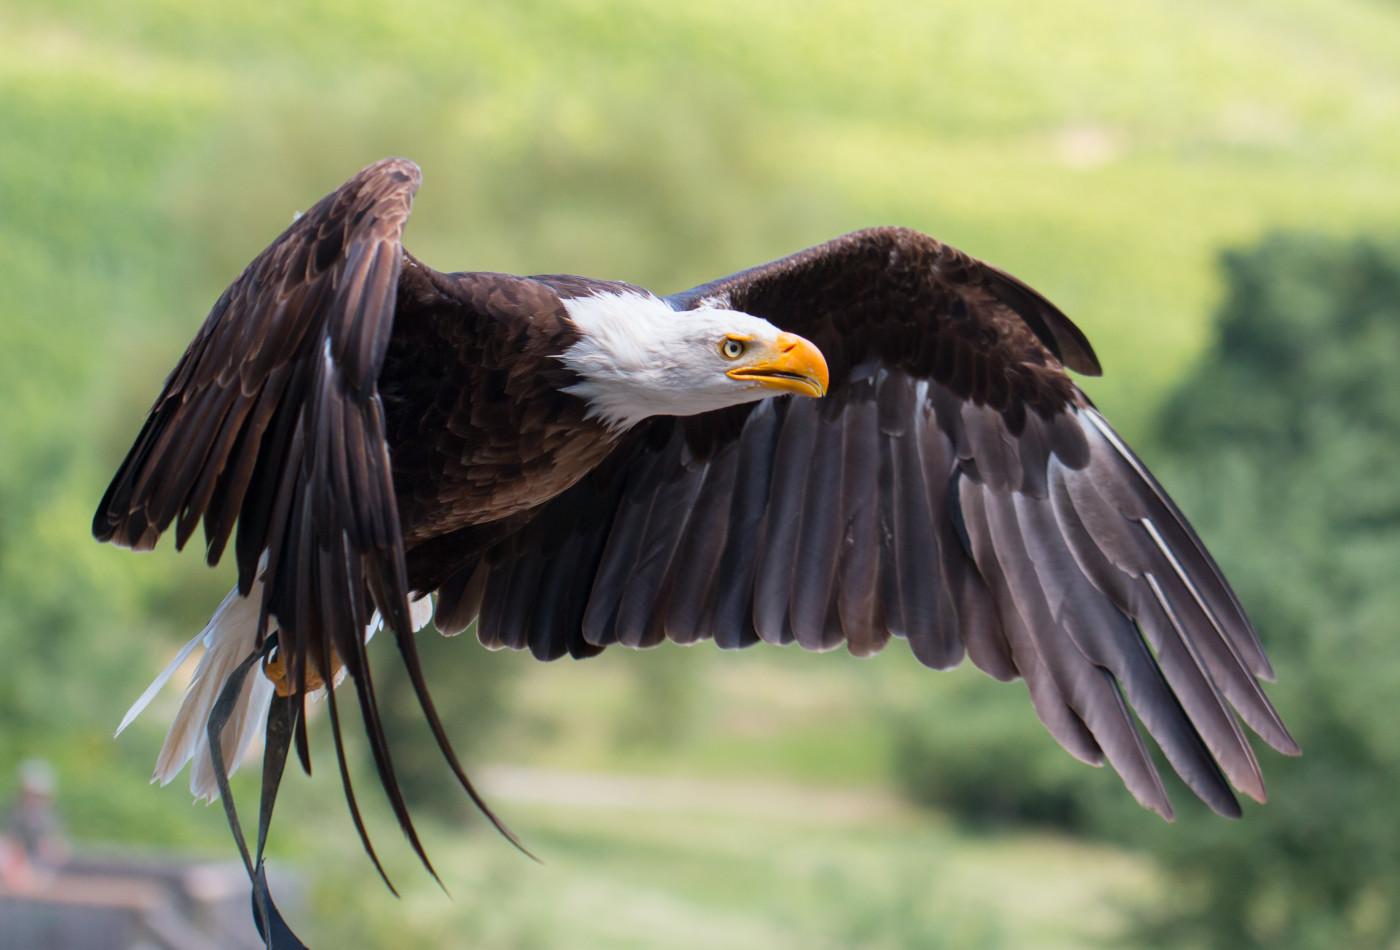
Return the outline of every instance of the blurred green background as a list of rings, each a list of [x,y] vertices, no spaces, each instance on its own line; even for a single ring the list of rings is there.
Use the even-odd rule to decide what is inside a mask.
[[[273,860],[305,874],[310,896],[296,925],[313,945],[552,947],[1400,946],[1400,832],[1392,799],[1400,780],[1400,240],[1400,5],[1382,0],[1063,2],[585,2],[228,4],[0,0],[0,778],[33,755],[56,764],[61,810],[77,842],[232,856],[222,813],[145,782],[178,691],[172,689],[117,743],[110,732],[131,700],[218,603],[232,576],[166,550],[142,558],[91,542],[89,516],[157,388],[218,292],[291,217],[366,163],[392,153],[415,158],[426,177],[405,243],[438,268],[616,276],[667,293],[872,223],[913,225],[1014,271],[1059,303],[1092,337],[1107,373],[1084,386],[1182,502],[1251,609],[1280,674],[1272,694],[1306,751],[1302,760],[1263,756],[1273,801],[1233,824],[1203,813],[1177,785],[1175,826],[1137,809],[1111,773],[1074,764],[1038,726],[1021,686],[921,670],[897,644],[878,659],[670,648],[543,667],[522,656],[485,653],[471,638],[425,640],[435,694],[497,808],[546,863],[527,862],[470,813],[413,717],[411,698],[381,662],[402,762],[449,899],[417,868],[376,795],[362,795],[402,900],[391,898],[360,854],[321,733],[317,776],[289,775],[274,832]]]

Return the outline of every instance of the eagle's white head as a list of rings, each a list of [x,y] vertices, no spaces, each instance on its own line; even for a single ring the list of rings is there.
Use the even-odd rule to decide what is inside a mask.
[[[623,429],[656,415],[693,415],[782,394],[821,397],[828,388],[828,371],[824,357],[815,345],[758,317],[732,310],[705,307],[679,312],[651,294],[610,292],[563,300],[568,316],[580,333],[579,341],[560,354],[560,359],[582,379],[565,390],[589,402],[589,417],[599,417],[612,428]]]

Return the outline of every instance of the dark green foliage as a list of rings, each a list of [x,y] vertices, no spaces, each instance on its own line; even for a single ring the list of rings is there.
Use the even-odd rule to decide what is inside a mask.
[[[1281,681],[1272,693],[1305,751],[1300,761],[1265,760],[1272,802],[1232,828],[1192,819],[1160,838],[1175,900],[1160,907],[1144,930],[1175,946],[1186,936],[1213,946],[1392,947],[1400,936],[1400,829],[1392,819],[1400,776],[1400,729],[1396,725],[1400,591],[1400,377],[1393,368],[1400,349],[1400,242],[1350,241],[1294,236],[1272,238],[1253,251],[1226,257],[1229,293],[1221,314],[1219,341],[1199,367],[1184,379],[1163,414],[1162,439],[1175,461],[1167,481],[1215,548],[1270,649]]]
[[[1079,831],[1091,828],[1095,788],[1104,789],[1103,776],[1086,769],[1054,742],[1035,719],[1022,686],[996,683],[976,671],[962,671],[932,686],[923,701],[894,715],[891,725],[894,734],[893,769],[906,794],[917,803],[948,810],[970,824],[984,826],[1025,824]],[[1115,794],[1116,777],[1108,776],[1107,792]]]

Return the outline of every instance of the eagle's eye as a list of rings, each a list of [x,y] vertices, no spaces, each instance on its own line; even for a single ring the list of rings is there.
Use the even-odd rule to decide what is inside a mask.
[[[728,360],[735,360],[742,356],[746,349],[746,344],[743,340],[733,337],[727,337],[721,341],[720,348],[721,355]]]

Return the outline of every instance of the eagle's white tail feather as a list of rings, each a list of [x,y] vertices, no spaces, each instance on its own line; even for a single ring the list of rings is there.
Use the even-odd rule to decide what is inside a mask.
[[[248,676],[222,735],[221,744],[225,763],[231,776],[246,757],[253,740],[263,734],[275,689],[275,684],[255,669]],[[201,725],[201,734],[191,757],[190,789],[195,798],[211,802],[220,797],[206,733]]]
[[[433,613],[433,603],[431,594],[426,594],[416,600],[410,602],[410,618],[413,631],[421,630],[431,620]]]
[[[191,791],[197,798],[213,801],[219,796],[207,739],[207,724],[214,705],[229,675],[254,650],[261,600],[261,582],[256,580],[248,598],[239,595],[236,587],[230,591],[202,631],[189,641],[128,710],[117,731],[119,735],[143,710],[200,643],[205,649],[159,754],[152,780],[166,785],[192,760]],[[263,731],[275,688],[272,682],[254,670],[248,677],[224,731],[221,744],[230,776],[236,771],[256,736]],[[426,625],[433,614],[430,594],[410,603],[410,616],[414,632]],[[364,632],[368,643],[383,622],[377,612]],[[346,673],[342,667],[333,683],[338,686]]]
[[[240,597],[236,588],[225,598],[200,636],[205,648],[180,708],[168,733],[157,760],[153,780],[167,785],[196,754],[201,754],[207,766],[208,755],[206,727],[212,709],[229,675],[254,650],[261,600],[261,584],[256,582],[249,597]],[[267,681],[265,677],[250,675],[239,701],[239,707],[225,731],[223,745],[230,773],[237,768],[240,760],[230,754],[247,745],[243,740],[249,732],[249,697],[257,680]],[[202,783],[197,769],[192,779],[191,787],[196,796],[211,799],[217,795],[210,768],[207,783]],[[252,717],[264,716],[270,696],[270,690],[263,696],[262,710],[251,710]]]
[[[176,670],[181,667],[193,651],[205,638],[205,631],[201,631],[182,647],[173,660],[157,676],[126,712],[113,737],[119,736],[149,704],[162,687],[166,684]]]

